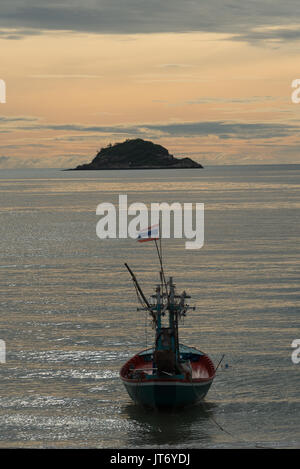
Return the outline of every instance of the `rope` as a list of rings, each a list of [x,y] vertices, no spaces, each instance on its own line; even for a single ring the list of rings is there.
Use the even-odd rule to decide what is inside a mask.
[[[233,438],[241,443],[245,443],[249,444],[249,441],[246,440],[240,437],[238,437],[232,433],[221,426],[210,413],[209,410],[205,409],[205,404],[203,400],[201,403],[208,416],[211,420],[219,429],[227,434]],[[263,446],[256,443],[253,445],[258,449],[277,449],[273,447]]]
[[[241,443],[245,443],[249,444],[249,441],[246,440],[240,437],[238,437],[226,429],[221,426],[210,413],[209,408],[208,411],[205,407],[206,402],[202,401],[201,400],[201,404],[206,412],[208,416],[215,425],[222,431]],[[258,449],[275,449],[277,448],[264,446],[256,443],[253,445]],[[216,372],[225,355],[224,353],[221,358],[216,368]]]

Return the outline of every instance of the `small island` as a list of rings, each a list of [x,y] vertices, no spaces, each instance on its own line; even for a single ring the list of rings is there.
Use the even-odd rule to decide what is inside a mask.
[[[167,149],[160,145],[152,142],[141,139],[129,139],[121,143],[110,144],[106,147],[101,149],[90,163],[80,165],[70,170],[91,170],[136,169],[174,169],[197,168],[203,168],[203,166],[189,158],[176,158],[172,155],[170,155]]]

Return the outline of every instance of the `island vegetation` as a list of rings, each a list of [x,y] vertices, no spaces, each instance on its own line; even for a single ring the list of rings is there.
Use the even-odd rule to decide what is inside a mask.
[[[202,165],[187,157],[183,158],[176,158],[170,154],[168,150],[162,146],[158,144],[138,138],[139,139],[128,139],[121,143],[110,144],[106,147],[101,149],[90,163],[80,165],[72,170],[101,170],[124,169],[173,169],[196,168],[202,168]]]

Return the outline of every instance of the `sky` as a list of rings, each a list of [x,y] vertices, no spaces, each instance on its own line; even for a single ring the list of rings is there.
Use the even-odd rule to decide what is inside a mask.
[[[300,1],[294,0],[130,0],[2,0],[0,10],[0,78],[6,85],[5,103],[0,101],[0,168],[68,168],[90,161],[103,146],[130,138],[143,138],[163,145],[176,157],[190,157],[204,165],[300,163],[300,103],[292,102],[292,81],[300,77]]]

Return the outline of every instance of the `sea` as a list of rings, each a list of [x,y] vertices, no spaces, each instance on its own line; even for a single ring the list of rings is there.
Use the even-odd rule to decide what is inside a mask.
[[[246,165],[242,166],[211,166],[195,170],[64,171],[57,169],[0,170],[0,358],[0,448],[300,448],[300,369],[295,340],[300,344],[300,312],[299,308],[300,252],[300,165]],[[159,279],[159,264],[153,242],[139,243],[132,239],[100,239],[96,234],[98,204],[106,202],[118,207],[119,194],[128,195],[128,203],[141,202],[148,206],[153,202],[204,204],[204,245],[199,249],[186,249],[185,238],[162,239],[163,260],[166,276],[172,276],[179,291],[186,290],[191,296],[190,303],[196,309],[189,311],[180,328],[180,342],[206,352],[217,365],[223,357],[212,386],[203,402],[189,408],[164,412],[143,409],[131,401],[119,377],[119,369],[131,356],[153,345],[153,331],[148,314],[140,310],[133,284],[124,263],[132,268],[146,296],[151,295]]]

